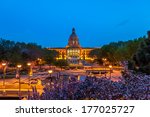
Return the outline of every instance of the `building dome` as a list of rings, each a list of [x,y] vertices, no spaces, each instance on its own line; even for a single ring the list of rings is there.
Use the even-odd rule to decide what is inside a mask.
[[[69,38],[68,45],[70,47],[80,47],[78,36],[76,35],[75,28],[73,28],[72,31],[72,33]]]

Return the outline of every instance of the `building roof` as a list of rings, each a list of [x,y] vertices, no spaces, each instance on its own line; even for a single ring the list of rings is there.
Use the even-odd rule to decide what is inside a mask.
[[[69,38],[68,42],[68,46],[66,47],[80,47],[78,36],[76,35],[75,28],[73,28],[72,31],[72,33]]]

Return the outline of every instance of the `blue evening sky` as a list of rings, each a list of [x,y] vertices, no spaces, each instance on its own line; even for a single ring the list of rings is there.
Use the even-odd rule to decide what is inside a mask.
[[[98,47],[113,41],[117,41],[121,40],[123,41],[140,37],[145,35],[150,28],[150,0],[0,0],[0,37],[11,40],[25,42],[34,42],[41,45],[45,47],[64,47],[68,44],[68,39],[71,33],[72,27],[76,27],[76,32],[79,38],[81,46],[86,47]]]

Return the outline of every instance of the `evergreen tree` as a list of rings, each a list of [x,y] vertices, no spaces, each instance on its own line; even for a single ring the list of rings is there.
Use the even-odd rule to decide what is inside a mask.
[[[150,31],[148,31],[148,38],[141,42],[138,49],[134,55],[133,57],[134,67],[135,69],[144,73],[150,74]]]

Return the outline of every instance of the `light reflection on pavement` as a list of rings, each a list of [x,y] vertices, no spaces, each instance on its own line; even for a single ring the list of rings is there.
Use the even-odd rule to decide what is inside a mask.
[[[17,78],[13,78],[11,79],[6,79],[5,82],[5,88],[3,85],[3,79],[0,79],[0,91],[1,93],[4,89],[4,87],[6,91],[14,91],[18,92],[19,84],[19,80]],[[41,82],[41,84],[31,84],[30,88],[28,82],[29,82],[29,76],[27,75],[22,75],[21,78],[21,89],[22,93],[24,91],[28,92],[26,91],[32,91],[32,90],[31,86],[35,86],[39,92],[42,92],[43,91],[43,87]],[[64,71],[55,72],[51,75],[57,77],[57,75],[58,73],[63,75],[76,76],[86,77],[88,75],[85,70],[62,70]],[[49,74],[46,72],[37,72],[39,73],[35,73],[31,78],[30,76],[30,79],[37,79],[42,82],[42,79],[43,80],[47,78],[48,76],[49,78]],[[119,77],[121,77],[121,71],[119,71],[113,70],[113,73],[111,73],[111,80],[114,81],[119,81]],[[105,76],[103,75],[98,75],[100,74],[96,75],[94,75],[98,78],[102,77],[100,76]],[[107,73],[106,76],[108,78],[110,78],[110,73]]]

